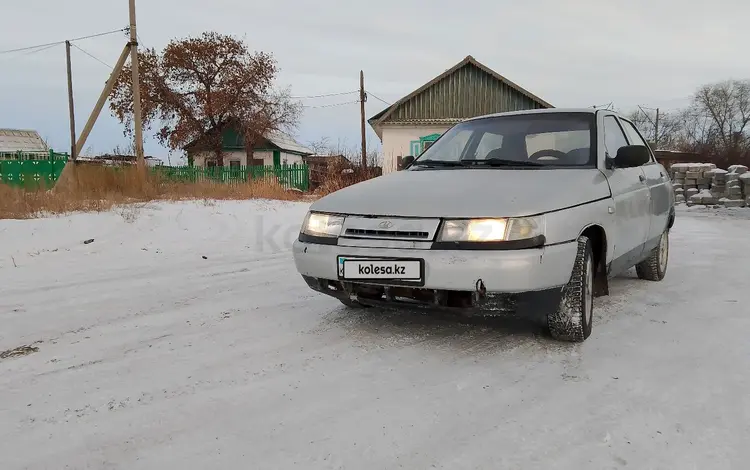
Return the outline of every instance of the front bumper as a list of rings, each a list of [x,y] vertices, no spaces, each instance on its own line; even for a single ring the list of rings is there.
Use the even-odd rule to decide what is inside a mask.
[[[435,305],[467,307],[476,307],[498,299],[523,299],[527,293],[538,293],[538,299],[544,293],[556,294],[569,281],[577,251],[577,242],[572,242],[533,249],[515,250],[461,250],[453,251],[433,250],[349,247],[307,243],[296,240],[292,248],[296,267],[311,288],[336,297],[362,300],[375,306],[382,302],[393,303],[399,298],[408,298]],[[417,287],[400,285],[396,283],[386,286],[381,284],[373,285],[362,281],[346,282],[339,278],[337,260],[338,255],[353,257],[376,258],[404,258],[424,260],[424,283]],[[467,296],[470,301],[460,300]]]

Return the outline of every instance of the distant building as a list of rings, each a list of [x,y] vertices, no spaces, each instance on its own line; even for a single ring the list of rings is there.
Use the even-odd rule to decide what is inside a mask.
[[[39,154],[41,158],[48,158],[49,148],[37,131],[33,130],[9,129],[0,129],[0,158],[9,158],[9,154],[15,154],[19,152],[34,154]]]
[[[96,164],[109,166],[118,165],[133,165],[137,163],[137,156],[133,155],[119,155],[105,154],[91,157],[81,156],[77,157],[77,161],[81,163],[92,164]],[[150,156],[144,156],[144,163],[150,167],[163,165],[163,163],[160,159]]]
[[[462,61],[374,116],[368,121],[382,141],[383,173],[396,171],[399,158],[408,155],[417,156],[449,128],[465,119],[487,114],[530,109],[552,108],[553,106],[530,92],[524,89],[477,61],[470,55]]]
[[[290,165],[296,163],[303,163],[303,158],[314,153],[311,149],[297,142],[292,136],[280,131],[274,131],[267,133],[264,139],[256,143],[252,155],[248,157],[242,136],[232,129],[227,129],[222,136],[223,163],[225,167],[254,166],[270,166],[279,167],[283,165]],[[197,167],[210,167],[216,165],[214,152],[199,149],[196,141],[184,147],[189,159]]]

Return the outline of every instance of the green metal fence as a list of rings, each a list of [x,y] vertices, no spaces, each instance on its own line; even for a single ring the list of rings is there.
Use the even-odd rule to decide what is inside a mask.
[[[25,153],[21,152],[9,153],[0,153],[0,182],[13,186],[32,189],[41,188],[51,188],[59,178],[68,160],[68,154],[55,152],[51,150],[47,153]]]
[[[277,166],[245,166],[200,168],[191,166],[179,167],[157,166],[152,169],[172,181],[189,182],[211,181],[232,184],[244,183],[260,179],[273,178],[284,188],[308,191],[310,186],[308,165],[303,164]],[[51,151],[47,153],[0,153],[0,182],[14,186],[35,189],[40,187],[51,188],[59,178],[69,158],[68,154]]]
[[[231,183],[244,183],[254,180],[269,178],[276,179],[284,188],[305,191],[309,190],[309,169],[307,165],[300,164],[276,166],[246,166],[224,167],[210,167],[206,168],[185,166],[186,167],[171,167],[163,166],[153,167],[156,171],[170,180],[184,182],[201,182],[205,181]]]

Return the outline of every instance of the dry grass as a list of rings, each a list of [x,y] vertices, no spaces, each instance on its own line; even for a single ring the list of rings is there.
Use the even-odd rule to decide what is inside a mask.
[[[105,211],[124,204],[139,203],[161,200],[236,200],[259,199],[298,200],[302,197],[299,192],[286,190],[273,179],[261,180],[240,184],[228,184],[208,182],[190,183],[178,183],[165,180],[156,175],[141,175],[135,167],[127,167],[114,171],[111,167],[85,166],[74,167],[70,164],[63,173],[57,185],[52,190],[38,189],[33,190],[14,188],[0,183],[0,219],[25,219],[39,217],[51,214],[62,214],[77,211]]]

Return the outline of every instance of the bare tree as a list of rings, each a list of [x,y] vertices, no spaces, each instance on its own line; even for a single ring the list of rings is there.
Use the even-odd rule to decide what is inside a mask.
[[[679,127],[675,142],[677,148],[681,150],[702,153],[706,153],[712,146],[715,139],[715,134],[710,117],[693,106],[679,112],[677,116]]]
[[[702,86],[697,92],[693,100],[693,107],[695,111],[710,117],[712,132],[712,137],[716,139],[714,143],[719,151],[732,154],[747,152],[748,130],[748,123],[750,123],[750,80],[739,81],[734,79],[723,82]]]
[[[627,115],[650,142],[657,138],[659,149],[672,149],[699,153],[720,166],[728,166],[734,164],[750,165],[750,80],[728,80],[722,82],[701,86],[695,93],[689,106],[682,110],[659,114],[658,136],[655,135],[656,119],[655,110],[640,107]]]
[[[119,144],[114,147],[110,153],[112,155],[124,155],[131,156],[136,155],[135,150],[135,144],[134,140],[129,140],[127,144],[123,146],[119,145]]]
[[[334,145],[329,137],[324,137],[320,139],[309,143],[308,145],[317,155],[339,155],[343,156],[348,160],[357,166],[361,165],[362,156],[361,152],[361,148],[356,145],[347,145],[346,141],[339,139]],[[378,151],[368,145],[367,160],[367,168],[380,167]]]
[[[144,128],[157,124],[157,139],[174,151],[192,144],[197,150],[212,151],[218,164],[223,165],[223,141],[226,130],[234,130],[244,139],[248,156],[252,155],[254,143],[271,131],[292,128],[296,123],[302,106],[291,100],[288,92],[276,92],[272,87],[279,69],[271,55],[263,52],[252,53],[242,41],[233,37],[208,31],[199,36],[171,41],[160,54],[153,49],[139,53],[139,62],[141,73],[141,96]],[[119,76],[110,98],[110,108],[114,115],[126,125],[126,134],[132,132],[133,111],[132,107],[131,74],[129,67],[125,67]]]
[[[333,155],[331,149],[330,138],[326,137],[308,143],[308,147],[317,155]]]
[[[657,121],[656,110],[639,108],[631,112],[626,116],[634,123],[643,136],[652,147],[663,149],[675,148],[682,125],[679,113],[668,113],[660,112],[658,119],[658,136],[656,133],[656,123]]]

